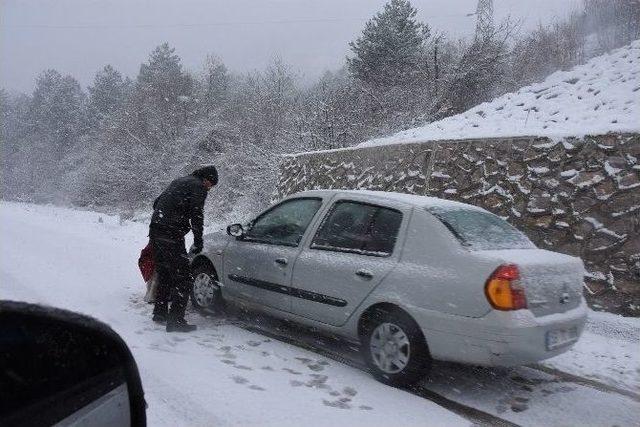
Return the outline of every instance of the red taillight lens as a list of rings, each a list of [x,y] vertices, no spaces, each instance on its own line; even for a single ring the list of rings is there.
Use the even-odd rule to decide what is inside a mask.
[[[510,280],[516,280],[520,278],[519,271],[518,267],[513,264],[505,264],[507,265],[502,265],[497,268],[492,275],[491,278],[496,278]]]
[[[495,270],[486,282],[485,289],[486,296],[493,308],[506,311],[522,309],[527,307],[526,295],[524,289],[519,282],[520,277],[518,267],[512,264],[502,265]]]

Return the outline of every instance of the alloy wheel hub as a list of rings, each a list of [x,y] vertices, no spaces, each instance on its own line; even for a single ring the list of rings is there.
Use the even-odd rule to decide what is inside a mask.
[[[205,273],[201,273],[196,276],[194,283],[194,296],[198,305],[202,307],[208,307],[212,305],[215,297],[215,292],[217,289],[216,281],[209,275]]]
[[[371,335],[370,344],[370,349],[374,364],[382,371],[389,374],[394,374],[400,372],[406,367],[409,362],[410,354],[410,342],[405,332],[398,326],[392,323],[383,323],[376,327]]]

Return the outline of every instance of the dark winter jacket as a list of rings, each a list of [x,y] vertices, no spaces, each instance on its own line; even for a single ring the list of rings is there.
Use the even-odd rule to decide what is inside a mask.
[[[183,238],[191,229],[194,236],[194,246],[202,248],[203,220],[203,209],[207,194],[202,179],[193,175],[189,175],[174,180],[153,203],[154,212],[151,219],[150,234],[158,234],[169,237]]]

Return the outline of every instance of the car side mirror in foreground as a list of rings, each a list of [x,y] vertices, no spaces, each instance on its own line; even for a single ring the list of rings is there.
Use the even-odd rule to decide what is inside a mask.
[[[0,301],[0,425],[13,426],[51,425],[70,426],[146,426],[146,404],[137,366],[125,342],[107,325],[89,317],[68,311],[18,302]]]
[[[244,234],[244,230],[242,225],[240,224],[232,224],[227,227],[227,234],[234,237],[242,237]]]

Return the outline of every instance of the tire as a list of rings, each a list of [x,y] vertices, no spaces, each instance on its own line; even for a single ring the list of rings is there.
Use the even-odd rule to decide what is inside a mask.
[[[403,387],[411,385],[422,379],[430,370],[432,361],[429,352],[427,344],[420,329],[414,320],[407,314],[400,310],[386,311],[388,310],[377,309],[368,316],[361,341],[361,349],[371,373],[379,381],[392,386]]]
[[[203,262],[199,262],[192,270],[192,274],[194,278],[194,282],[190,297],[192,304],[196,311],[204,315],[219,314],[224,311],[224,305],[216,271],[210,264]]]

